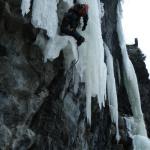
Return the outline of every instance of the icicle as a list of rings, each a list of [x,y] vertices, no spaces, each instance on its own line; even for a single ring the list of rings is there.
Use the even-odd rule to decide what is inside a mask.
[[[116,125],[116,138],[118,142],[120,139],[118,125],[118,102],[117,97],[116,86],[114,74],[113,59],[109,49],[107,45],[105,43],[104,46],[106,54],[107,71],[107,93],[109,102],[109,106],[111,117],[112,123],[113,121]]]
[[[24,15],[29,13],[30,9],[30,6],[31,0],[22,0],[21,7],[23,17]]]
[[[85,3],[89,5],[89,14],[88,12],[89,17],[88,24],[86,29],[84,33],[82,31],[81,33],[85,38],[85,42],[79,47],[80,57],[79,63],[78,66],[78,70],[82,78],[86,85],[86,100],[87,98],[86,105],[87,119],[90,124],[91,122],[91,97],[93,96],[97,96],[100,109],[104,105],[105,101],[106,83],[106,66],[104,62],[104,51],[102,35],[101,30],[101,20],[98,14],[102,12],[100,11],[98,5],[98,1],[96,0],[80,0],[80,3]]]
[[[47,35],[52,38],[54,38],[56,34],[58,25],[57,7],[57,1],[55,0],[35,0],[33,1],[32,14],[32,19],[31,21],[33,25],[37,28],[41,28],[46,30],[47,31]]]
[[[135,134],[139,134],[145,136],[147,136],[147,134],[143,117],[143,114],[141,108],[141,104],[139,92],[137,80],[135,72],[132,64],[129,58],[127,53],[126,44],[124,38],[122,26],[121,19],[121,3],[119,3],[118,6],[117,12],[118,16],[117,25],[117,30],[119,38],[120,45],[123,58],[123,65],[124,81],[125,85],[129,98],[129,99],[131,106],[134,118],[135,126]]]

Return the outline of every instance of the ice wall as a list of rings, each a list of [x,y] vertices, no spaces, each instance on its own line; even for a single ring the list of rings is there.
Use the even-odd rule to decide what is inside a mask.
[[[21,7],[23,17],[24,15],[29,13],[30,9],[30,6],[31,0],[22,0]]]
[[[119,41],[121,49],[121,51],[123,59],[123,66],[124,78],[124,82],[128,95],[131,106],[132,111],[133,113],[135,125],[135,129],[134,133],[137,134],[145,136],[147,136],[147,134],[143,117],[143,114],[141,108],[141,104],[139,92],[137,80],[135,72],[132,64],[128,56],[126,45],[123,33],[121,18],[121,11],[122,13],[121,2],[118,6],[118,12],[117,10],[118,15],[117,28],[118,35],[119,37]]]
[[[57,5],[58,1],[56,0],[33,0],[32,12],[32,16],[31,21],[33,25],[37,28],[40,28],[46,30],[47,34],[50,38],[54,38],[56,34],[58,26],[58,22],[57,9]],[[23,15],[27,14],[30,10],[29,11],[30,5],[30,1],[32,0],[22,0],[21,8],[22,12]]]
[[[32,12],[32,19],[31,21],[32,23],[35,27],[45,29],[47,31],[47,35],[52,38],[54,38],[56,34],[58,25],[57,8],[57,1],[55,0],[35,0],[33,1]]]
[[[104,13],[103,5],[97,0],[86,0],[88,1],[81,0],[80,3],[86,3],[90,6],[89,13],[89,19],[87,27],[84,33],[79,31],[85,38],[85,42],[78,48],[79,52],[79,61],[77,64],[77,70],[81,78],[81,81],[85,82],[86,88],[86,107],[87,119],[90,124],[91,122],[91,98],[97,96],[100,109],[105,105],[106,89],[106,82],[107,82],[110,104],[110,108],[112,116],[112,121],[116,123],[117,131],[118,131],[118,108],[116,90],[114,76],[113,67],[110,63],[114,62],[113,61],[108,49],[107,53],[108,59],[108,77],[107,74],[107,70],[106,65],[104,62],[104,49],[102,36],[101,29],[101,17],[103,17]],[[58,23],[56,9],[57,11],[57,2],[59,1],[53,0],[50,2],[47,0],[42,1],[38,0],[34,0],[32,8],[32,24],[36,27],[46,30],[48,35],[51,37],[49,40],[45,40],[42,32],[41,31],[37,37],[36,42],[44,51],[44,57],[45,63],[47,59],[52,60],[59,56],[60,51],[63,49],[65,60],[66,71],[74,59],[77,60],[78,56],[76,42],[73,37],[67,36],[61,36],[57,34]],[[69,7],[73,4],[73,1],[64,0]],[[23,8],[29,8],[29,4],[25,6],[25,0],[22,1]],[[113,83],[113,91],[110,90],[109,82]],[[29,9],[22,9],[22,13],[23,11]]]
[[[133,144],[134,150],[149,150],[150,148],[150,141],[147,136],[147,133],[144,121],[143,114],[141,108],[141,104],[138,86],[136,75],[132,64],[128,56],[127,50],[123,33],[121,18],[122,12],[122,6],[121,8],[122,3],[120,2],[118,5],[117,13],[118,15],[118,20],[117,27],[120,45],[123,59],[123,67],[124,83],[127,91],[133,114],[133,119],[131,118],[126,118],[127,128],[128,126],[128,131],[130,136],[133,140]]]
[[[121,49],[123,60],[123,68],[124,82],[128,95],[131,106],[132,111],[133,115],[133,120],[129,119],[126,119],[127,126],[130,131],[129,132],[130,137],[132,137],[134,150],[149,150],[150,148],[150,141],[147,136],[147,133],[144,121],[143,114],[141,108],[141,104],[138,86],[136,75],[132,64],[128,56],[126,45],[123,33],[121,18],[122,12],[121,1],[118,5],[117,13],[118,15],[117,28],[119,39]]]
[[[106,92],[106,72],[107,72],[105,63],[104,62],[104,51],[102,35],[101,30],[101,20],[99,16],[99,12],[101,12],[99,9],[97,0],[82,0],[79,2],[83,3],[87,3],[89,6],[89,19],[87,27],[85,32],[81,33],[85,38],[85,42],[79,47],[80,57],[78,68],[78,69],[83,81],[85,81],[86,87],[86,110],[88,122],[91,123],[91,97],[93,96],[97,96],[100,109],[105,103],[105,97],[104,99]]]
[[[81,32],[85,38],[85,42],[78,48],[80,55],[79,62],[77,65],[77,70],[80,75],[82,81],[84,81],[86,85],[86,94],[87,100],[86,105],[87,119],[90,124],[91,122],[91,97],[97,96],[99,105],[100,108],[105,105],[106,85],[107,71],[106,66],[104,62],[104,51],[102,35],[101,30],[101,18],[104,14],[103,6],[99,2],[98,0],[81,0],[80,3],[86,3],[90,6],[89,13],[89,19],[87,27],[85,32]],[[65,57],[65,63],[67,69],[72,60],[77,59],[77,51],[76,47],[75,40],[70,37],[57,35],[58,19],[56,11],[57,9],[57,2],[59,1],[54,0],[48,1],[50,0],[34,0],[32,8],[32,24],[36,27],[41,28],[46,30],[48,35],[51,38],[47,41],[43,41],[42,47],[44,50],[45,61],[48,59],[52,60],[59,56],[60,50],[64,49]],[[73,4],[73,1],[64,0],[69,7]],[[37,38],[37,41],[42,38],[40,34]],[[68,47],[70,47],[72,54],[69,54]],[[22,9],[22,14],[24,11],[28,9]],[[26,1],[22,0],[22,5]],[[28,8],[28,5],[24,6],[24,8]],[[37,43],[41,45],[41,42]]]
[[[150,139],[149,141],[148,137],[139,135],[134,135],[134,128],[135,124],[134,119],[133,117],[125,117],[126,124],[128,131],[129,136],[133,139],[133,146],[134,150],[150,150]]]

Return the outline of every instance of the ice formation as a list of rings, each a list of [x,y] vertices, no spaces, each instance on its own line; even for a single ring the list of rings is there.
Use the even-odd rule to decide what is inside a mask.
[[[134,118],[132,117],[124,117],[126,124],[126,128],[127,126],[128,133],[131,138],[133,138],[134,122]]]
[[[118,12],[118,20],[117,27],[120,45],[123,58],[123,64],[124,76],[124,80],[125,86],[127,91],[133,114],[133,119],[135,119],[131,121],[127,120],[126,121],[128,124],[128,128],[132,126],[130,134],[133,139],[133,144],[134,150],[149,150],[150,148],[150,141],[147,136],[147,132],[145,126],[143,115],[141,108],[141,105],[139,92],[137,80],[135,72],[132,64],[128,56],[126,46],[124,37],[123,32],[121,20],[121,14],[122,12],[121,1],[118,5],[117,14]]]
[[[118,119],[118,102],[117,97],[116,86],[114,74],[113,59],[108,47],[105,43],[104,45],[106,56],[107,72],[107,94],[109,103],[109,107],[112,121],[113,122],[116,124],[116,130],[117,132],[116,137],[119,142],[120,137],[119,139]]]
[[[118,12],[117,30],[118,33],[121,50],[122,55],[123,59],[123,66],[124,78],[124,82],[128,95],[131,106],[132,111],[133,113],[135,125],[135,129],[134,134],[138,134],[140,135],[147,136],[147,132],[145,126],[143,115],[141,108],[141,104],[139,92],[137,80],[135,72],[132,64],[128,56],[126,45],[123,33],[122,25],[121,20],[121,11],[122,11],[121,7],[121,3],[118,4],[118,9],[117,14]]]
[[[98,0],[80,0],[80,3],[86,3],[90,6],[89,13],[89,19],[87,27],[85,32],[81,32],[85,38],[85,42],[79,47],[79,54],[80,58],[78,63],[76,67],[79,74],[80,74],[81,80],[85,82],[86,88],[86,107],[87,119],[90,124],[91,122],[91,97],[97,96],[99,105],[100,108],[105,105],[106,87],[107,82],[107,89],[109,102],[112,121],[116,123],[117,133],[118,135],[118,108],[116,88],[113,67],[113,60],[111,55],[107,46],[105,45],[106,54],[107,58],[107,69],[104,60],[104,49],[102,36],[101,29],[101,18],[104,14],[102,3],[101,5]],[[72,37],[66,36],[61,36],[57,34],[58,23],[57,8],[57,4],[59,1],[54,0],[48,1],[50,0],[34,0],[32,8],[32,23],[35,27],[43,29],[47,31],[47,35],[51,38],[48,40],[44,40],[44,37],[42,33],[39,33],[36,42],[44,50],[45,61],[48,59],[52,60],[59,56],[59,54],[62,49],[64,50],[65,62],[66,69],[68,69],[73,59],[78,59],[77,49],[75,41]],[[117,27],[120,45],[123,58],[124,79],[126,88],[128,94],[132,109],[134,117],[134,137],[138,134],[147,137],[147,133],[145,127],[143,116],[141,109],[141,105],[137,81],[134,69],[132,64],[128,56],[124,39],[121,22],[120,11],[118,6],[118,22]],[[30,0],[22,0],[22,4],[21,7],[23,15],[27,14],[30,10]],[[70,6],[73,4],[73,1],[63,0],[65,2]],[[134,138],[134,143],[139,139],[140,138]],[[76,92],[77,90],[77,84],[76,86]],[[134,150],[140,150],[139,148]]]
[[[84,81],[86,85],[86,98],[87,96],[86,109],[88,122],[91,123],[91,97],[97,96],[99,105],[100,108],[105,105],[106,87],[107,70],[106,66],[104,62],[104,51],[102,35],[101,30],[101,18],[105,12],[102,9],[102,5],[96,0],[80,0],[79,3],[86,3],[90,6],[89,13],[89,19],[86,31],[82,33],[86,40],[79,48],[80,56],[79,62],[77,65],[77,70],[80,75],[82,81]],[[36,41],[44,50],[45,61],[48,59],[52,60],[59,56],[60,50],[64,49],[65,59],[66,68],[68,68],[72,60],[77,59],[78,55],[77,54],[77,50],[75,42],[71,37],[57,35],[58,20],[57,13],[57,5],[58,1],[54,0],[48,1],[50,0],[34,0],[32,8],[32,24],[36,27],[41,28],[46,30],[48,35],[51,38],[47,41],[42,40],[42,34],[39,34]],[[73,1],[63,0],[65,2],[70,6],[73,4]],[[24,6],[24,8],[28,8],[28,5]],[[24,9],[22,7],[22,13],[24,13]],[[22,4],[23,6],[24,0],[23,0]]]
[[[139,135],[135,135],[133,138],[133,144],[134,150],[150,150],[150,141],[147,137]]]
[[[58,26],[58,22],[57,9],[57,2],[59,1],[53,0],[35,0],[33,1],[32,12],[32,17],[31,21],[33,25],[37,28],[45,29],[47,31],[47,35],[52,38],[54,38],[56,34]],[[30,0],[22,0],[21,8],[22,10],[22,14],[24,15],[29,12],[30,4]]]
[[[30,10],[30,6],[31,0],[22,0],[21,7],[23,17],[26,13],[27,15]]]
[[[87,119],[90,124],[91,122],[91,97],[93,96],[97,96],[100,109],[105,103],[105,97],[104,99],[106,92],[106,76],[107,72],[105,63],[104,62],[104,51],[102,35],[101,30],[101,21],[99,17],[99,12],[102,12],[99,9],[97,0],[81,0],[80,3],[86,3],[90,6],[89,13],[89,18],[87,27],[85,32],[81,33],[85,38],[85,42],[79,47],[80,57],[79,63],[78,65],[78,69],[83,81],[85,81],[86,87],[86,105]]]
[[[133,144],[134,150],[149,150],[150,148],[150,140],[145,136],[138,135],[134,135],[134,123],[135,125],[134,118],[132,117],[125,117],[126,124],[128,131],[129,136],[133,139]]]
[[[52,38],[54,38],[56,34],[58,25],[57,7],[57,1],[55,0],[35,0],[33,1],[32,12],[32,19],[31,21],[32,23],[35,27],[45,29],[47,31],[47,35]]]
[[[65,49],[64,52],[64,54],[66,50],[67,51],[67,47],[70,47],[69,51],[68,52],[68,53],[67,53],[63,56],[67,58],[64,60],[69,59],[68,62],[69,63],[65,65],[69,65],[75,58],[77,61],[78,57],[77,50],[77,46],[75,41],[73,37],[67,36],[62,36],[56,35],[54,39],[52,39],[48,40],[48,41],[45,48],[44,55],[45,56],[44,60],[46,61],[48,59],[52,61],[59,56],[60,52],[60,50]],[[66,56],[69,55],[69,53],[73,53],[72,56]]]

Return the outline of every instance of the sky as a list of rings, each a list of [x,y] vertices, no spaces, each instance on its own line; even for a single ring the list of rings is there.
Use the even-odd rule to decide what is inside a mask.
[[[150,0],[124,0],[123,9],[123,17],[122,21],[125,38],[127,44],[133,44],[135,38],[138,38],[138,42],[139,46],[138,46],[142,51],[145,54],[146,58],[145,62],[149,73],[150,75]]]

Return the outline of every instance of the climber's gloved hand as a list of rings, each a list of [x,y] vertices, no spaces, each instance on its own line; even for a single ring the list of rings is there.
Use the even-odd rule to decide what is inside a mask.
[[[82,28],[82,31],[84,31],[86,27],[85,24]]]

